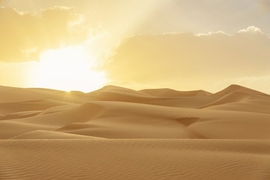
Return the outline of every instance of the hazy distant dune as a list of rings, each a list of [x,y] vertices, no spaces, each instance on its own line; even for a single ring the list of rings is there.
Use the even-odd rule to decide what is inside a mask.
[[[172,89],[166,88],[162,88],[164,89],[148,89],[142,90],[140,91],[157,97],[170,97],[174,98],[181,97],[198,96],[207,96],[212,94],[206,91],[201,90],[195,91],[177,91]]]

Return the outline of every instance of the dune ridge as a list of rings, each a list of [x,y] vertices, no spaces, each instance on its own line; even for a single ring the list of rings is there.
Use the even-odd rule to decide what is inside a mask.
[[[76,91],[66,92],[48,89],[0,87],[0,153],[1,157],[0,166],[0,179],[114,179],[201,179],[232,179],[263,180],[270,179],[270,130],[270,95],[237,85],[232,85],[216,93],[210,93],[202,90],[188,91],[179,91],[167,88],[159,89],[149,89],[137,91],[130,89],[114,86],[107,86],[96,91],[87,93]]]

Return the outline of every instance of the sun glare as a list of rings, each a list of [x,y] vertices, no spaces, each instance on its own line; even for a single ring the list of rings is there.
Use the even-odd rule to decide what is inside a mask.
[[[95,65],[94,58],[87,52],[85,48],[81,47],[72,47],[74,46],[53,50],[49,50],[42,53],[40,57],[40,61],[38,64],[38,70],[35,85],[38,87],[57,89],[63,90],[67,91],[76,90],[87,92],[95,90],[105,85],[107,81],[105,72],[99,72],[92,70]]]

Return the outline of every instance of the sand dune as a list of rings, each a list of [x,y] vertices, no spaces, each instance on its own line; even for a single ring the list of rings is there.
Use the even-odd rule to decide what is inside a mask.
[[[22,134],[18,136],[13,137],[10,139],[93,139],[98,140],[103,138],[101,138],[88,136],[78,135],[66,133],[57,132],[53,131],[39,130],[35,130],[37,131],[32,131]]]
[[[141,92],[158,97],[164,97],[162,98],[168,97],[172,97],[176,98],[179,97],[196,96],[207,96],[211,95],[211,93],[206,91],[201,90],[195,91],[177,91],[172,89],[166,88],[162,88],[164,89],[149,89],[141,90]]]
[[[150,89],[138,91],[114,86],[107,86],[94,92],[86,93],[76,91],[68,92],[46,89],[27,89],[7,87],[0,87],[0,146],[0,179],[263,179],[270,179],[269,160],[270,150],[270,96],[266,94],[244,87],[236,85],[232,85],[214,94],[202,90],[185,92],[168,89]]]

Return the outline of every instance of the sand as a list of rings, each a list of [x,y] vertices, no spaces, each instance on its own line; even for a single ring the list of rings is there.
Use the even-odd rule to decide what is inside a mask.
[[[25,180],[32,179],[87,179],[100,180],[107,179],[132,180],[145,179],[150,180],[169,179],[208,180],[212,179],[223,180],[237,180],[241,179],[250,180],[270,180],[270,96],[266,94],[244,87],[236,85],[232,85],[214,94],[202,90],[185,92],[168,89],[148,89],[139,91],[113,86],[107,86],[94,92],[84,93],[76,91],[68,92],[46,89],[0,87],[0,179],[21,179]]]

